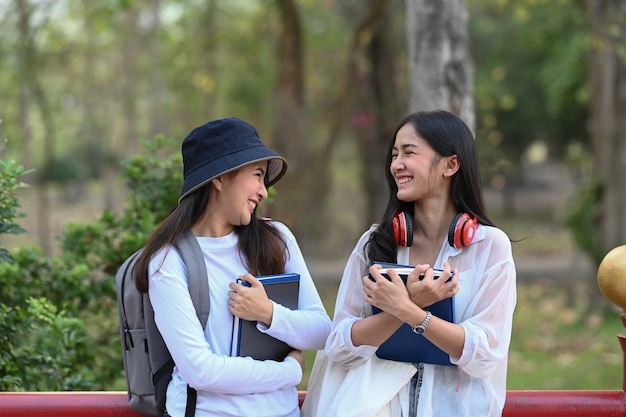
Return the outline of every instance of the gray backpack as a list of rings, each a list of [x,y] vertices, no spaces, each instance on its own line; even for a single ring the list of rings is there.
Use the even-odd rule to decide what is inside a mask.
[[[132,271],[138,256],[142,248],[126,260],[116,274],[116,283],[121,343],[128,395],[131,409],[136,412],[154,416],[163,416],[165,410],[166,388],[172,377],[174,362],[154,321],[154,313],[147,293],[140,293],[136,288],[132,276]],[[176,245],[189,274],[189,288],[192,300],[202,327],[206,328],[209,312],[209,293],[207,272],[201,249],[193,233],[189,230],[181,238]],[[196,397],[196,390],[188,386],[186,417],[195,415]]]

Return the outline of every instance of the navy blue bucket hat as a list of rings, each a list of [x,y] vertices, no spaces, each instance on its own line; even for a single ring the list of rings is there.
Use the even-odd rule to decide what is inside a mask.
[[[192,130],[184,140],[182,144],[182,151],[184,170],[184,181],[179,202],[188,195],[221,175],[238,169],[250,163],[268,160],[268,167],[266,177],[266,187],[273,185],[284,175],[287,168],[287,163],[283,158],[262,143],[255,128],[248,123],[238,118],[230,117],[211,121]]]

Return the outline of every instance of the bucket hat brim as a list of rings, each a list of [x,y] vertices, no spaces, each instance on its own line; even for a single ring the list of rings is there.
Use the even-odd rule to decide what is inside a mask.
[[[192,130],[183,142],[182,147],[184,179],[179,201],[221,175],[237,170],[248,164],[264,161],[269,161],[264,184],[268,187],[276,183],[285,173],[287,166],[285,159],[262,143],[254,126],[238,118],[230,117],[211,121]]]
[[[258,155],[259,149],[255,150],[247,149],[235,154],[222,157],[218,160],[213,161],[200,168],[188,175],[184,182],[182,194],[179,199],[179,204],[182,199],[205,185],[214,179],[224,174],[235,171],[246,165],[257,162],[268,161],[268,167],[266,175],[266,186],[270,187],[283,177],[287,169],[287,164],[285,159],[269,150],[269,155],[258,157]],[[253,153],[257,156],[257,159],[250,159],[248,154]],[[225,169],[223,167],[231,167]]]

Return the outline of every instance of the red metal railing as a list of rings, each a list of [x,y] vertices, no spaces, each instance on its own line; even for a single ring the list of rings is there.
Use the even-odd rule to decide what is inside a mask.
[[[137,417],[143,416],[130,410],[126,392],[2,392],[0,396],[0,417]],[[626,416],[626,396],[623,390],[607,391],[549,391],[513,391],[508,392],[503,417],[516,417],[527,416],[542,417],[546,416],[557,417],[609,417]],[[300,392],[301,403],[306,392]]]

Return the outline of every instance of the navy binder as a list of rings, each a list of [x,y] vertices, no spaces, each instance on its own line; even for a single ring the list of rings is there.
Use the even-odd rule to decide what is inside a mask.
[[[249,356],[258,360],[271,360],[282,361],[293,348],[284,342],[258,330],[256,321],[250,321],[235,317],[233,325],[233,335],[231,347],[231,356]],[[269,299],[290,309],[294,310],[298,309],[300,274],[287,273],[274,275],[261,276],[255,277],[262,282]]]
[[[440,349],[422,335],[415,333],[408,324],[404,323],[399,329],[382,344],[379,347],[376,354],[379,358],[397,361],[415,363],[426,363],[453,366],[450,360],[449,355]],[[435,303],[425,308],[435,316],[450,322],[454,323],[454,296]],[[393,268],[398,271],[405,284],[408,276],[408,271],[415,268],[411,266],[378,262],[373,263],[379,264],[388,269]],[[378,314],[381,310],[372,305],[373,314]],[[441,272],[436,269],[435,272]]]

